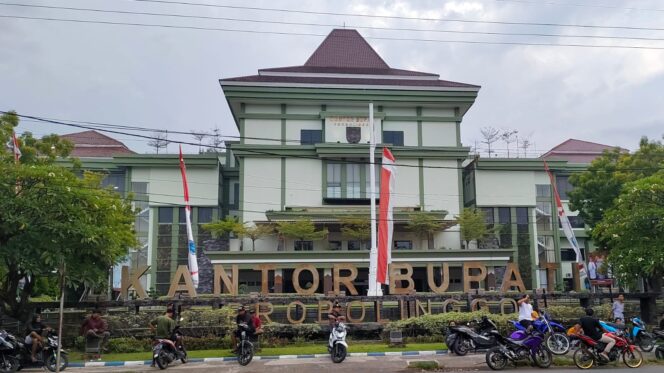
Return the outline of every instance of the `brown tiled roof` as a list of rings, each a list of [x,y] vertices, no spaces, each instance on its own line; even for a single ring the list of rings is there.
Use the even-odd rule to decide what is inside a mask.
[[[541,158],[555,158],[564,159],[572,163],[591,163],[596,158],[600,156],[605,150],[609,150],[617,148],[626,153],[628,150],[613,146],[574,139],[569,139],[554,147],[546,153],[541,156]]]
[[[111,157],[115,155],[126,154],[136,154],[121,142],[101,133],[92,130],[59,136],[63,139],[68,140],[74,144],[74,148],[72,151],[71,156],[76,157]]]
[[[268,83],[272,85],[280,83],[289,84],[353,85],[397,86],[402,87],[462,88],[476,90],[480,86],[443,80],[439,80],[436,74],[391,68],[356,30],[346,29],[334,29],[330,33],[302,66],[295,66],[260,69],[257,75],[253,75],[223,79],[219,82],[231,85],[233,82],[253,84]]]

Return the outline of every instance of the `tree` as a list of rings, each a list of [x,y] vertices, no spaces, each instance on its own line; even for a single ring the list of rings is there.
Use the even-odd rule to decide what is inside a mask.
[[[424,214],[414,214],[410,216],[407,226],[408,229],[417,234],[420,239],[427,238],[427,249],[432,249],[434,245],[433,234],[441,230],[442,229],[442,225],[440,221],[444,217],[439,217],[432,214],[422,213]]]
[[[341,231],[342,235],[353,240],[359,240],[361,249],[366,249],[366,242],[371,239],[371,225],[369,217],[343,217],[340,219],[341,227]]]
[[[510,144],[514,142],[517,138],[516,137],[518,133],[518,130],[514,130],[506,129],[507,130],[503,130],[500,134],[500,138],[505,142],[507,150],[507,156],[509,159],[510,155]]]
[[[654,175],[626,184],[613,206],[606,211],[602,219],[592,231],[593,237],[608,244],[610,248],[608,259],[616,275],[626,283],[633,284],[640,278],[645,277],[650,279],[653,290],[659,292],[662,287],[661,279],[664,274],[664,170]]]
[[[159,150],[167,148],[167,147],[169,143],[168,138],[168,134],[165,132],[156,132],[152,134],[153,139],[148,142],[148,146],[155,148],[156,154],[159,154]]]
[[[461,238],[466,242],[466,248],[469,248],[469,242],[474,240],[481,241],[489,232],[486,222],[484,212],[480,210],[472,208],[465,208],[456,218],[461,230]]]
[[[243,224],[238,221],[236,217],[228,215],[222,220],[218,220],[205,224],[203,224],[202,228],[210,232],[214,238],[218,238],[222,237],[227,238],[229,234],[233,234],[239,238],[240,238],[240,251],[242,251],[243,246],[243,242],[242,238],[244,233],[244,228]]]
[[[198,141],[199,149],[199,154],[202,153],[203,153],[202,146],[203,141],[209,134],[205,132],[200,132],[198,133],[194,133],[193,132],[192,137]]]
[[[258,224],[248,225],[245,223],[241,230],[240,236],[249,238],[252,242],[252,251],[255,251],[255,241],[274,234],[274,226],[267,224]]]
[[[491,157],[492,149],[491,151],[491,146],[494,142],[498,141],[500,135],[500,131],[494,127],[488,126],[489,127],[484,127],[480,129],[483,139],[482,143],[487,144],[488,150],[488,156]]]
[[[207,152],[215,153],[220,151],[222,147],[224,142],[223,137],[221,133],[221,131],[216,125],[210,132],[208,136],[209,138],[209,146],[210,146],[207,150]]]
[[[310,219],[299,219],[294,221],[285,221],[277,222],[276,230],[283,237],[295,239],[302,241],[316,241],[321,240],[327,236],[329,232],[326,228],[317,231],[315,225]]]
[[[55,134],[47,135],[40,139],[34,138],[31,132],[25,132],[17,137],[21,154],[20,162],[23,164],[50,164],[59,157],[67,157],[73,149],[73,145],[70,141],[64,140]],[[16,128],[19,124],[19,117],[13,110],[7,113],[0,115],[0,162],[13,162],[13,155],[10,149],[3,145],[9,143]]]
[[[654,174],[659,171],[664,163],[664,145],[658,141],[650,141],[646,138],[641,138],[639,149],[633,155],[616,148],[610,151],[605,151],[603,155],[593,161],[586,171],[570,176],[570,182],[575,188],[569,192],[571,210],[578,210],[580,215],[591,228],[603,219],[604,213],[614,205],[614,201],[619,195],[625,184]]]

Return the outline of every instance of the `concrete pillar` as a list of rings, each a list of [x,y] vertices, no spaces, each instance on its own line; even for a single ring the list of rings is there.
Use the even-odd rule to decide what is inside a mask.
[[[283,293],[283,270],[279,268],[274,270],[274,293]]]
[[[333,292],[332,269],[330,268],[324,268],[323,271],[323,288],[323,292],[326,296],[327,295],[332,292]]]

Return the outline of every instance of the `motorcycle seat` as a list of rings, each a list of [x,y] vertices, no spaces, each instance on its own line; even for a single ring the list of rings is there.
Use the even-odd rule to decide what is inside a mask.
[[[608,322],[605,324],[613,328],[620,330],[624,330],[628,327],[624,324],[620,324]]]
[[[507,340],[514,344],[521,345],[522,345],[525,340],[526,339],[522,340],[518,340],[509,338],[507,338]]]

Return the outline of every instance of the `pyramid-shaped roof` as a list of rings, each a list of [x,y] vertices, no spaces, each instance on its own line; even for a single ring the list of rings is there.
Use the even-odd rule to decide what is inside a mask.
[[[74,157],[111,157],[115,155],[128,154],[134,154],[134,152],[132,151],[121,142],[108,136],[93,130],[92,130],[68,134],[60,136],[60,137],[73,143],[74,147],[70,155]]]
[[[391,68],[361,35],[357,30],[349,29],[333,29],[303,65],[273,68],[260,69],[256,75],[224,79],[220,80],[221,85],[279,85],[279,83],[286,85],[347,86],[379,86],[375,88],[421,89],[444,90],[448,89],[477,91],[481,87],[474,85],[442,80],[435,74]]]
[[[541,156],[541,158],[557,158],[566,160],[573,163],[589,163],[593,160],[601,155],[605,150],[618,149],[627,153],[628,150],[618,147],[575,139],[569,139],[554,147],[546,153]]]

